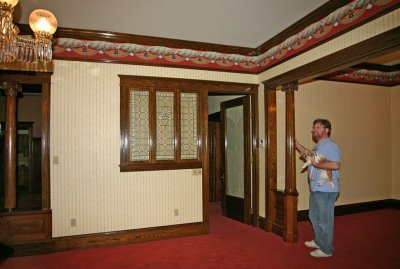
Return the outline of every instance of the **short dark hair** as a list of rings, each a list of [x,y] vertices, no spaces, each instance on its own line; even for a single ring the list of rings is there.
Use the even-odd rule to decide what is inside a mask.
[[[313,123],[314,126],[317,123],[319,123],[324,126],[323,127],[328,129],[328,136],[330,136],[332,127],[331,128],[331,124],[329,120],[325,119],[315,119]]]

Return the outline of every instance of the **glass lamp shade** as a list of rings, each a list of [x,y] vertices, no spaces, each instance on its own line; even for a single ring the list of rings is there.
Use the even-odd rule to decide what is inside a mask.
[[[15,7],[15,4],[16,6],[19,0],[0,0],[0,2],[6,3],[7,5],[11,5],[11,7]]]
[[[30,14],[29,19],[29,24],[33,32],[43,32],[47,33],[51,35],[56,31],[57,27],[57,22],[56,18],[53,13],[49,11],[41,9],[36,9]]]

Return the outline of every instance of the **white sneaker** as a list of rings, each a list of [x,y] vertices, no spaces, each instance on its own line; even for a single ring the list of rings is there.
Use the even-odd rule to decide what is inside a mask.
[[[315,248],[319,249],[319,246],[313,241],[315,240],[310,240],[312,241],[308,241],[304,242],[304,245],[311,248]]]
[[[310,253],[311,256],[318,258],[323,258],[330,257],[333,255],[331,254],[327,254],[320,250],[321,249],[317,249],[311,252]]]

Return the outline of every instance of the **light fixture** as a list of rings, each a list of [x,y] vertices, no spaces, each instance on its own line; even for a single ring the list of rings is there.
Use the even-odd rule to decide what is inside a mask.
[[[51,61],[52,57],[52,36],[57,28],[57,21],[54,15],[49,11],[41,9],[34,10],[29,17],[29,24],[34,33],[35,38],[31,37],[32,36],[19,35],[19,30],[17,26],[12,23],[14,7],[18,4],[18,0],[0,0],[0,62],[10,62],[15,61],[32,62],[39,61],[44,62]]]

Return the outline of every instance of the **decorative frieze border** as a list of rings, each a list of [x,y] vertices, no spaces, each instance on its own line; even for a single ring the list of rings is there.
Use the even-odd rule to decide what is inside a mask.
[[[373,85],[388,86],[390,87],[400,85],[400,71],[386,72],[378,70],[357,69],[353,68],[349,68],[320,78],[318,79],[329,80],[365,84]]]
[[[96,41],[67,38],[58,38],[53,53],[54,59],[63,59],[97,61],[166,66],[237,72],[250,73],[260,73],[282,61],[301,53],[344,31],[400,3],[400,0],[355,0],[336,10],[317,22],[310,25],[295,35],[288,38],[282,43],[271,48],[259,55],[250,55],[228,54],[210,51],[201,51],[189,49],[179,49],[161,46],[151,46],[129,43],[119,43],[103,41]]]

